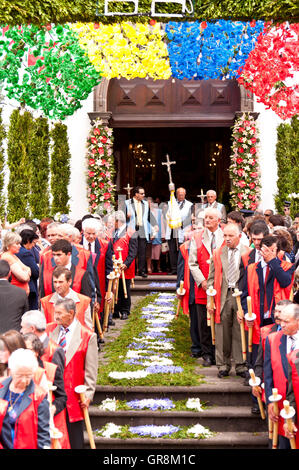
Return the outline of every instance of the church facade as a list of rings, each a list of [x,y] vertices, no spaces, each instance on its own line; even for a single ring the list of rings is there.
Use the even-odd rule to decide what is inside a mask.
[[[234,80],[161,80],[141,79],[127,80],[122,78],[109,80],[103,78],[100,84],[78,112],[66,120],[72,157],[72,175],[69,191],[71,198],[71,217],[75,219],[88,211],[85,179],[86,169],[85,165],[86,139],[91,124],[97,117],[113,129],[114,143],[114,156],[117,174],[116,181],[116,189],[119,194],[126,194],[124,188],[129,183],[131,187],[140,184],[145,188],[146,195],[166,201],[169,196],[167,170],[162,164],[167,153],[175,163],[172,168],[173,180],[176,186],[183,186],[187,189],[188,198],[194,202],[199,202],[198,196],[203,188],[204,193],[209,189],[215,189],[219,195],[218,199],[227,204],[229,200],[230,180],[228,171],[231,149],[231,129],[237,116],[244,112],[250,112],[256,121],[260,134],[260,163],[262,194],[261,209],[274,208],[277,175],[276,164],[276,129],[281,121],[271,110],[267,110]]]

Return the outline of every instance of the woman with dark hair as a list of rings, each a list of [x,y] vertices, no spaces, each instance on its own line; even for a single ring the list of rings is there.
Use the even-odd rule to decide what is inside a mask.
[[[21,260],[23,264],[29,267],[31,271],[31,274],[29,282],[29,294],[28,298],[29,306],[29,310],[34,310],[38,309],[38,290],[37,283],[39,276],[39,266],[37,263],[33,253],[32,254],[32,249],[39,238],[37,234],[33,230],[27,229],[23,229],[20,234],[21,238],[21,246],[19,251],[16,256]]]
[[[12,352],[20,348],[25,349],[26,345],[23,337],[21,333],[15,330],[9,330],[1,335],[0,336],[0,382],[6,378],[9,374],[8,367],[8,360]]]

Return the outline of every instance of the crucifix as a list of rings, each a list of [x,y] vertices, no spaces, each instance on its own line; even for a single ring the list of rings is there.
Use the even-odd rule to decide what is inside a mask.
[[[167,166],[167,170],[169,174],[169,191],[174,190],[174,185],[172,180],[171,169],[171,165],[176,163],[175,161],[171,161],[169,160],[169,156],[170,155],[166,154],[166,158],[167,160],[166,162],[162,162],[162,165],[166,165]]]
[[[130,199],[130,193],[133,188],[134,187],[130,187],[129,182],[126,187],[122,188],[125,189],[127,193],[128,199]]]
[[[204,201],[205,196],[206,198],[206,194],[203,194],[203,189],[201,189],[201,194],[196,196],[199,197],[201,200],[201,204],[203,208],[205,202]]]

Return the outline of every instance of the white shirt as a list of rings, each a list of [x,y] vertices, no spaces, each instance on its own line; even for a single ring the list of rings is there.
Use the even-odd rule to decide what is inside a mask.
[[[88,250],[89,252],[89,243],[90,243],[91,247],[90,251],[93,253],[95,252],[95,241],[91,242],[89,242],[84,238],[83,239],[83,245],[84,249]]]

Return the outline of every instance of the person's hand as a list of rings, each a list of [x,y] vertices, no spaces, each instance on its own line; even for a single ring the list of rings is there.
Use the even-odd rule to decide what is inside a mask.
[[[84,400],[79,399],[79,403],[81,408],[84,409],[84,408],[88,409],[90,403],[90,399],[85,396]]]
[[[298,430],[295,425],[294,422],[291,422],[292,426],[292,428],[293,429],[289,430],[288,425],[287,423],[284,423],[283,427],[286,437],[289,439],[295,438],[295,435]]]
[[[207,307],[207,312],[211,317],[214,313],[214,309],[210,307]]]
[[[268,263],[272,260],[276,258],[277,254],[276,251],[274,251],[269,247],[263,244],[260,251],[263,257],[265,262]]]
[[[275,413],[274,407],[274,403],[270,403],[268,406],[268,415],[271,421],[276,422],[280,421],[279,420],[279,413],[277,416]]]
[[[207,289],[207,280],[203,280],[205,281],[202,281],[201,286],[204,291],[208,290]]]
[[[127,269],[127,267],[123,262],[120,266],[119,264],[119,268],[122,272],[123,271]]]
[[[252,388],[252,395],[257,398],[259,398],[261,396],[262,392],[262,388],[259,386],[255,386],[253,387]]]
[[[56,412],[56,406],[53,404],[51,404],[50,407],[51,415],[54,416]]]
[[[112,292],[108,293],[110,292],[106,292],[105,296],[105,300],[109,305],[112,301],[113,297],[113,293]]]
[[[244,317],[243,312],[238,310],[237,313],[237,320],[240,325],[243,321],[244,319]]]

